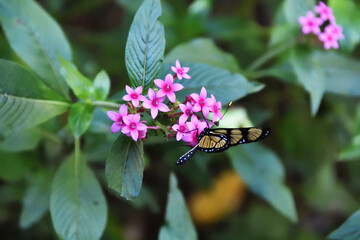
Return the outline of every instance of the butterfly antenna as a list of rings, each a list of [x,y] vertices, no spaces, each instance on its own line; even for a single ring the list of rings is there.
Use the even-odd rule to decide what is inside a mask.
[[[214,123],[217,127],[219,125],[219,121],[222,120],[225,115],[227,112],[229,108],[232,104],[232,100],[228,105],[224,113],[220,119],[220,120],[219,120]]]

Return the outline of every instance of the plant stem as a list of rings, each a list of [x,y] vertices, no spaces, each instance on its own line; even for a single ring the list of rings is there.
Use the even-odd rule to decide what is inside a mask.
[[[280,53],[286,50],[296,44],[296,39],[293,39],[284,44],[271,49],[257,59],[253,62],[251,63],[247,69],[247,71],[253,71],[257,69],[267,62],[268,61],[279,54]]]
[[[94,101],[93,104],[96,107],[102,108],[106,108],[119,109],[121,105],[121,104],[111,102],[101,101]]]

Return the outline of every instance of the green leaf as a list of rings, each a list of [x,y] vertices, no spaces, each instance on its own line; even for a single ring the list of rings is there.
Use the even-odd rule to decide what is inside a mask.
[[[158,20],[162,12],[160,0],[145,0],[136,13],[129,32],[125,53],[126,66],[132,87],[143,86],[144,91],[153,86],[153,80],[158,77],[163,59],[165,47],[165,38],[164,27]]]
[[[264,85],[258,82],[254,81],[249,82],[243,75],[239,74],[233,74],[225,69],[212,66],[206,64],[194,63],[185,63],[185,62],[181,64],[186,67],[191,67],[188,73],[191,77],[191,79],[185,79],[180,82],[184,87],[181,91],[177,92],[177,96],[181,101],[185,100],[186,96],[192,93],[200,93],[200,91],[203,86],[206,88],[208,95],[213,94],[217,100],[223,103],[233,101],[243,97],[249,94],[260,91],[264,86]],[[170,65],[167,64],[163,66],[162,75],[163,77],[170,72]]]
[[[29,161],[33,160],[28,158],[30,157],[25,157],[19,154],[9,153],[0,152],[0,178],[5,180],[6,181],[10,182],[14,182],[19,180],[25,177],[26,174],[31,170]]]
[[[116,0],[116,4],[117,3],[128,11],[132,13],[135,13],[138,8],[139,8],[143,1],[144,0]]]
[[[298,18],[301,16],[305,16],[308,11],[313,11],[315,5],[315,1],[313,0],[304,0],[300,1],[296,0],[285,0],[284,3],[283,8],[283,12],[285,16],[286,21],[291,24],[294,25],[299,25],[299,29],[300,29],[300,25],[298,22]]]
[[[34,74],[17,63],[1,59],[0,60],[0,70],[1,74],[0,89],[0,94],[11,95],[28,98],[32,98],[46,100],[55,100],[64,101],[64,98],[52,90],[48,87]]]
[[[331,239],[352,240],[356,240],[360,238],[360,210],[358,210],[348,219],[336,230],[330,234],[328,238]]]
[[[135,142],[129,137],[123,134],[121,134],[116,140],[113,145],[108,156],[105,169],[106,173],[106,177],[108,182],[108,186],[119,193],[127,199],[132,199],[138,196],[141,189],[144,168],[143,147],[142,142],[139,143]]]
[[[316,54],[301,54],[298,52],[293,51],[291,57],[291,62],[299,82],[303,85],[306,91],[309,92],[311,100],[311,111],[314,116],[319,108],[325,89],[326,84],[325,73],[323,68],[323,64]]]
[[[24,151],[33,149],[36,147],[42,136],[40,129],[34,128],[30,128],[32,129],[23,129],[16,131],[9,131],[5,133],[2,140],[0,140],[0,150],[4,151],[13,152]]]
[[[360,159],[360,135],[358,135],[353,138],[352,143],[341,151],[340,158],[341,161],[356,160]]]
[[[233,167],[249,188],[255,193],[267,201],[277,210],[293,222],[297,222],[297,216],[294,201],[291,192],[285,185],[284,181],[285,179],[283,166],[276,155],[271,151],[259,144],[251,144],[247,145],[243,145],[229,149],[227,152],[229,154]]]
[[[59,56],[60,72],[63,77],[68,85],[79,99],[85,100],[89,100],[93,93],[93,85],[91,81],[80,73],[74,65],[70,62]]]
[[[325,90],[332,93],[351,96],[360,96],[360,62],[353,59],[334,52],[322,52],[314,52],[312,55],[313,58],[317,59],[317,62],[321,63],[321,67],[325,75]]]
[[[29,227],[41,219],[41,218],[49,208],[50,200],[50,194],[52,179],[52,174],[48,172],[42,171],[44,172],[39,172],[29,180],[29,185],[26,191],[25,196],[23,200],[23,207],[21,212],[20,221],[20,227],[25,229]]]
[[[333,10],[333,12],[336,17],[336,23],[343,28],[343,33],[345,37],[344,39],[339,41],[340,45],[340,50],[344,49],[348,52],[351,52],[355,48],[357,44],[360,40],[360,18],[359,14],[360,8],[351,0],[344,1],[340,0],[330,0],[329,5]]]
[[[0,94],[0,130],[9,130],[16,129],[18,130],[33,127],[46,121],[68,110],[69,104],[62,102],[46,100],[41,100],[25,98],[17,97],[4,94]]]
[[[161,227],[158,240],[167,240],[171,239],[178,240],[184,239],[189,240],[197,239],[197,234],[189,213],[186,205],[185,200],[180,190],[179,191],[176,177],[172,172],[170,176],[169,186],[168,201],[167,203],[165,220],[166,224]]]
[[[78,156],[72,155],[66,159],[57,171],[52,186],[50,200],[50,211],[52,220],[55,230],[60,237],[66,239],[84,239],[89,240],[96,239],[100,239],[106,224],[107,212],[107,208],[105,198],[99,183],[92,172],[87,166],[83,159]]]
[[[202,38],[198,38],[186,43],[179,45],[170,51],[166,56],[164,62],[175,66],[175,62],[177,59],[181,62],[179,63],[186,62],[203,63],[217,67],[225,69],[231,72],[240,72],[237,61],[234,56],[230,54],[225,52],[216,46],[211,39]]]
[[[70,109],[69,120],[69,126],[71,130],[76,138],[80,137],[82,134],[86,132],[90,125],[92,120],[94,108],[92,105],[86,103],[80,102],[76,102],[78,103],[73,104]]]
[[[99,72],[95,78],[94,83],[94,99],[97,100],[105,100],[107,97],[109,93],[110,87],[110,81],[109,77],[105,71],[103,70],[100,72]]]
[[[62,30],[59,26],[35,1],[29,0],[4,0],[0,2],[0,20],[6,36],[12,49],[19,55],[22,60],[26,63],[37,73],[41,76],[43,81],[51,88],[64,96],[68,96],[68,89],[64,81],[59,74],[59,67],[57,55],[60,55],[66,59],[71,60],[71,50],[67,40]]]

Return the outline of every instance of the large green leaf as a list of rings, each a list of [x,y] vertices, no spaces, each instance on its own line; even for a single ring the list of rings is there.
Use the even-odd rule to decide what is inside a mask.
[[[358,240],[360,237],[360,210],[358,210],[348,219],[336,230],[330,234],[328,238],[330,239],[347,240]]]
[[[356,114],[355,131],[355,136],[352,140],[351,144],[344,149],[342,151],[340,155],[340,160],[355,160],[360,159],[360,103],[357,108]]]
[[[260,196],[270,203],[277,210],[293,222],[297,222],[297,216],[294,201],[290,190],[285,185],[284,180],[284,170],[282,165],[278,158],[273,152],[259,144],[251,144],[247,145],[243,145],[232,148],[227,151],[231,159],[232,164],[237,173],[239,174],[251,191]]]
[[[74,239],[78,240],[83,239],[89,240],[96,239],[100,239],[106,224],[107,212],[107,208],[105,198],[99,183],[84,161],[80,156],[71,155],[58,169],[53,182],[50,199],[50,211],[53,224],[56,231],[62,239]]]
[[[300,0],[302,1],[294,0],[285,0],[283,4],[283,12],[285,16],[286,21],[291,24],[293,25],[298,24],[300,29],[300,25],[298,22],[298,18],[301,16],[305,16],[308,10],[309,11],[313,11],[314,9],[315,4],[315,0]]]
[[[360,40],[360,15],[358,14],[360,10],[359,6],[356,5],[353,0],[341,1],[343,0],[330,0],[329,5],[333,10],[334,14],[336,17],[336,23],[342,27],[345,38],[339,42],[340,44],[340,49],[344,49],[348,51],[348,52],[352,51]]]
[[[306,91],[309,92],[311,100],[311,111],[314,116],[319,108],[325,89],[326,83],[325,74],[321,60],[313,54],[308,55],[293,51],[291,57],[291,62],[299,82],[303,85]]]
[[[103,70],[99,72],[95,78],[94,81],[93,86],[94,84],[94,99],[97,100],[105,100],[107,97],[109,93],[110,87],[110,81],[109,77],[106,72],[106,71]]]
[[[1,59],[0,60],[0,70],[1,74],[0,79],[0,94],[11,95],[21,97],[38,99],[47,100],[58,100],[62,101],[65,99],[48,87],[34,74],[17,63]]]
[[[59,74],[59,67],[57,55],[60,55],[66,59],[71,60],[71,50],[67,40],[63,32],[59,26],[35,1],[29,0],[4,0],[0,2],[0,20],[5,33],[11,47],[21,58],[25,62],[37,73],[41,76],[43,81],[51,88],[64,96],[68,96],[67,87],[64,81]]]
[[[225,69],[212,66],[206,64],[194,63],[188,63],[184,62],[182,65],[190,68],[189,72],[188,72],[192,79],[184,79],[179,82],[185,87],[180,91],[176,93],[178,98],[182,101],[184,100],[186,96],[192,93],[200,93],[200,91],[203,86],[207,89],[208,97],[212,94],[216,97],[216,99],[224,103],[236,100],[245,96],[252,93],[260,91],[265,85],[255,81],[248,81],[245,77],[240,74],[234,74]],[[165,77],[165,75],[169,73],[171,64],[165,64],[162,70],[162,76]]]
[[[20,221],[20,228],[28,228],[35,223],[41,219],[41,218],[49,208],[50,200],[50,194],[52,179],[52,173],[43,171],[38,173],[31,177],[29,181],[29,185],[26,191],[23,201],[23,207],[21,212]]]
[[[160,0],[145,0],[136,13],[130,29],[125,51],[126,67],[130,78],[131,86],[143,86],[144,90],[154,85],[153,80],[158,77],[163,59],[165,44],[164,27],[158,20],[162,12]]]
[[[63,77],[68,85],[79,99],[86,100],[90,100],[90,98],[93,94],[93,85],[91,81],[80,73],[74,65],[70,62],[59,56],[58,60],[61,68],[60,67],[60,72]]]
[[[91,123],[93,116],[94,107],[91,105],[86,103],[80,102],[76,102],[78,103],[73,104],[70,109],[69,120],[69,126],[73,133],[76,138],[80,137],[89,127]]]
[[[62,102],[46,100],[41,100],[25,98],[17,97],[4,94],[0,94],[0,130],[23,129],[32,127],[44,122],[68,110],[69,104]]]
[[[0,130],[11,130],[15,128],[20,129],[35,126],[45,121],[64,112],[68,109],[69,104],[62,102],[63,98],[46,86],[33,74],[19,65],[10,61],[0,60],[0,70],[1,74],[0,89]],[[53,100],[60,100],[58,101],[51,101]]]
[[[181,192],[178,188],[177,180],[174,174],[172,172],[170,176],[169,187],[168,200],[166,210],[165,225],[161,227],[158,240],[170,240],[168,239],[177,240],[192,240],[197,239],[197,234],[189,213],[186,204],[185,200]]]
[[[108,182],[108,186],[119,193],[127,199],[132,199],[138,196],[141,189],[144,168],[143,147],[142,142],[138,143],[134,141],[129,137],[123,134],[121,134],[116,140],[113,145],[108,156],[106,164],[106,177]]]
[[[238,64],[234,56],[230,54],[225,52],[216,46],[211,39],[202,38],[198,38],[186,43],[179,45],[173,49],[167,54],[165,58],[164,63],[168,63],[174,66],[177,59],[181,62],[180,63],[184,62],[203,63],[222,68],[229,70],[231,72],[240,72]]]
[[[2,140],[0,140],[0,150],[5,151],[13,152],[30,150],[35,148],[40,140],[42,135],[40,129],[36,128],[31,128],[29,129],[21,129],[17,131],[11,130],[13,131],[5,131],[4,135],[0,134]]]
[[[342,55],[335,52],[329,52],[317,51],[312,54],[313,58],[317,59],[317,62],[321,63],[321,67],[325,75],[325,88],[326,92],[351,96],[360,96],[360,62],[351,58]]]

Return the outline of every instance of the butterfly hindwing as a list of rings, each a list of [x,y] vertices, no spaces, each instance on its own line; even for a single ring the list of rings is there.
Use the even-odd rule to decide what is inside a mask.
[[[270,130],[266,128],[259,128],[253,127],[251,128],[246,128],[228,129],[229,133],[230,145],[232,146],[240,144],[249,143],[257,141],[263,139],[269,135],[270,134]]]

